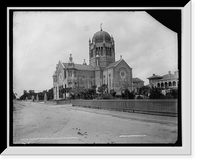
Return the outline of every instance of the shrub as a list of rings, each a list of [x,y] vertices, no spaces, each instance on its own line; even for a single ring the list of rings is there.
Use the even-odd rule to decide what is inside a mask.
[[[152,87],[150,91],[150,94],[149,99],[163,99],[164,97],[165,96],[161,93],[161,89],[156,87]]]
[[[139,99],[143,99],[140,95],[136,98]]]
[[[127,89],[125,89],[123,93],[121,95],[122,98],[125,99],[134,99],[135,97],[135,96],[134,92],[131,92]]]
[[[171,94],[173,97],[174,98],[178,98],[178,90],[177,89],[173,89],[172,91],[171,89]]]

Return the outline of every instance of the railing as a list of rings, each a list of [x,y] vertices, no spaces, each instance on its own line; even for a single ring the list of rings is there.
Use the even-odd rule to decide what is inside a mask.
[[[75,106],[86,107],[90,108],[107,109],[122,111],[131,112],[143,113],[150,114],[162,115],[171,116],[177,116],[178,114],[177,100],[176,99],[170,100],[156,100],[144,99],[142,100],[72,100],[72,105]]]

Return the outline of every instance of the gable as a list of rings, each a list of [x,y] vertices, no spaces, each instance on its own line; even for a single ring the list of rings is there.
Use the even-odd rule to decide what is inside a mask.
[[[103,70],[105,70],[115,67],[120,61],[119,59],[118,61],[111,63]]]
[[[121,62],[119,62],[114,66],[115,68],[120,67],[124,67],[128,69],[132,69],[123,59],[121,60],[119,61]]]
[[[62,70],[63,70],[64,66],[60,60],[57,67],[57,71]]]

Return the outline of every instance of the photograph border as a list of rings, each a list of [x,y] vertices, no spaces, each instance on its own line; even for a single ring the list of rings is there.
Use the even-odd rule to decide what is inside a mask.
[[[148,150],[149,150],[150,147],[151,149],[147,154],[144,153],[143,155],[152,155],[151,153],[152,149],[158,149],[157,150],[158,156],[160,153],[158,152],[160,152],[164,153],[160,150],[163,150],[167,147],[168,148],[172,147],[170,148],[178,149],[182,148],[185,143],[182,144],[182,135],[181,137],[182,132],[182,128],[185,128],[183,124],[182,123],[182,118],[183,116],[185,121],[185,112],[181,112],[184,110],[182,109],[181,111],[181,105],[185,108],[183,105],[184,101],[181,101],[185,98],[181,92],[182,91],[181,86],[179,86],[179,96],[182,96],[180,101],[178,101],[178,107],[179,113],[181,116],[182,117],[178,117],[179,137],[179,141],[177,145],[171,144],[131,144],[119,144],[113,145],[103,144],[99,145],[101,146],[100,148],[98,144],[92,145],[94,144],[83,144],[83,146],[85,146],[87,147],[82,147],[82,145],[79,144],[77,145],[67,144],[43,144],[39,145],[33,144],[27,145],[19,144],[12,144],[13,141],[11,135],[12,137],[12,132],[10,131],[14,130],[12,128],[11,121],[13,117],[12,114],[12,110],[8,111],[7,115],[8,114],[9,114],[7,118],[8,120],[7,122],[9,126],[10,132],[9,134],[9,130],[7,134],[9,137],[7,144],[8,148],[6,150],[9,148],[12,148],[13,150],[17,148],[23,148],[27,149],[32,152],[31,148],[32,149],[34,149],[36,148],[40,150],[49,150],[49,147],[50,145],[52,149],[52,151],[50,151],[50,155],[54,149],[55,152],[56,151],[57,151],[59,147],[63,149],[64,148],[65,150],[65,151],[70,149],[70,153],[69,151],[67,151],[68,153],[66,154],[70,154],[73,155],[73,150],[77,149],[75,154],[78,155],[85,155],[85,152],[82,152],[83,154],[79,151],[77,152],[78,149],[81,150],[84,148],[92,150],[92,151],[88,151],[92,154],[91,155],[95,152],[98,154],[99,154],[99,150],[97,150],[98,148],[102,149],[103,148],[109,149],[109,152],[104,150],[103,155],[107,155],[108,152],[108,155],[110,151],[114,150],[116,153],[116,156],[120,152],[116,151],[116,148],[119,149],[122,154],[124,154],[124,150],[125,148],[127,151],[127,148],[138,148],[141,150],[144,148]],[[186,45],[185,43],[187,39],[185,41],[185,36],[181,38],[183,39],[181,40],[178,36],[180,44],[179,44],[178,42],[179,47],[178,50],[178,54],[179,62],[178,66],[180,73],[180,77],[179,75],[180,81],[180,85],[182,85],[183,84],[184,89],[185,84],[182,83],[185,79],[183,75],[183,77],[181,77],[181,73],[183,69],[184,74],[186,70],[181,68],[185,67],[189,67],[187,66],[189,65],[185,66],[185,62],[183,65],[180,64],[183,63],[182,60],[185,60],[185,55],[183,55],[185,51],[185,44]],[[8,22],[9,32],[10,34],[8,38],[10,46],[8,50],[8,52],[12,53],[12,45],[11,41],[12,36],[10,32],[12,31],[12,19],[10,13],[9,15]],[[185,14],[185,10],[184,10],[180,8],[178,9],[172,9],[175,10],[181,10],[184,14],[182,14],[182,20],[184,20],[182,23],[182,26],[184,25],[185,28],[185,20],[188,19],[189,18],[185,18]],[[12,61],[11,63],[12,55],[10,59],[9,56],[10,55],[7,55],[10,63],[7,64],[11,66],[12,66]],[[12,91],[12,84],[11,80],[10,81],[10,88],[7,90]],[[8,104],[9,109],[11,109],[13,107],[11,102]],[[186,33],[185,32],[186,29],[182,27],[181,29],[183,30],[182,33],[182,35]],[[10,79],[11,79],[12,79],[11,76],[13,73],[11,68],[10,71]],[[8,97],[10,100],[11,101],[12,99],[12,95],[10,94]],[[127,152],[127,155],[131,154],[132,155],[134,153],[130,152],[125,151],[126,152]],[[132,10],[137,11],[138,11],[138,8],[135,9],[131,8]],[[149,10],[147,9],[140,9],[143,11]],[[81,11],[78,9],[71,9],[70,7],[70,10],[78,10]],[[180,45],[181,44],[184,45],[184,48],[180,46]],[[188,74],[192,73],[190,71],[186,73]],[[118,10],[122,10],[121,9],[124,11],[125,10],[121,8]],[[42,147],[40,146],[48,146],[48,147]],[[7,11],[13,10],[12,8]],[[185,142],[184,134],[183,137],[183,138]],[[186,6],[191,6],[191,4],[190,4]],[[62,146],[68,146],[65,148]],[[154,9],[148,9],[151,10],[156,10]],[[166,10],[166,9],[160,9],[162,10]],[[58,147],[53,147],[55,146],[60,146]],[[181,53],[181,49],[182,51],[182,56]],[[135,152],[136,151],[133,151],[137,154],[139,154]],[[23,150],[22,152],[23,152],[26,154]],[[125,12],[127,9],[126,7]],[[188,57],[186,54],[187,58],[188,58],[189,54]],[[182,41],[180,43],[180,40]],[[190,47],[189,47],[190,49],[192,48]],[[93,151],[94,149],[96,151]],[[41,152],[44,153],[44,151]],[[17,10],[18,11],[21,9]],[[189,70],[191,69],[186,69]],[[178,147],[173,147],[176,146]],[[106,154],[104,153],[107,152]],[[190,10],[189,12],[191,12]],[[189,19],[191,19],[190,17]],[[190,28],[189,30],[191,30]],[[191,37],[190,35],[189,37]],[[183,40],[184,38],[184,42]],[[191,44],[190,42],[189,44]],[[9,93],[11,93],[10,91]],[[139,152],[141,152],[140,150]],[[36,153],[38,153],[37,151]],[[181,59],[181,62],[180,61]],[[9,82],[9,79],[8,80]],[[89,146],[91,147],[88,147]],[[152,147],[153,146],[155,147]],[[56,153],[57,155],[57,152]]]

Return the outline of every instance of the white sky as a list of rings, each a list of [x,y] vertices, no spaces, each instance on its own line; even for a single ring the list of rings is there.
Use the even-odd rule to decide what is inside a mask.
[[[100,30],[100,24],[103,24],[102,28],[115,38],[115,48],[116,60],[118,60],[121,54],[123,58],[132,68],[133,77],[137,77],[145,81],[145,84],[148,84],[148,78],[154,73],[160,75],[167,74],[170,70],[172,73],[178,69],[177,34],[164,26],[148,14],[145,12],[87,12],[39,12],[15,12],[13,20],[13,88],[19,97],[23,92],[23,90],[35,90],[35,92],[42,91],[46,89],[50,89],[53,85],[52,75],[59,60],[63,62],[68,62],[70,53],[72,53],[74,62],[77,63],[83,63],[83,59],[86,59],[88,65],[89,61],[89,46],[88,44],[89,38],[92,38],[95,33]]]

